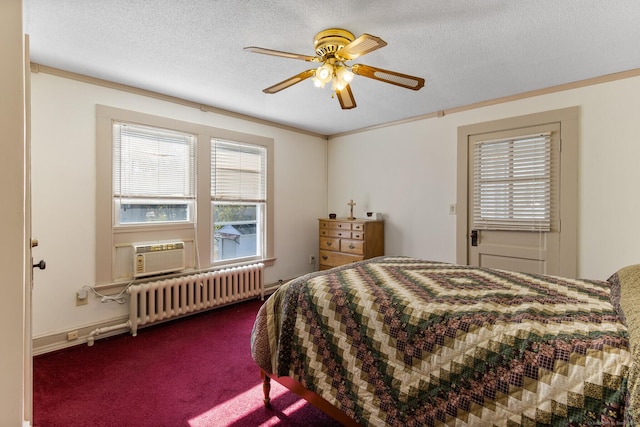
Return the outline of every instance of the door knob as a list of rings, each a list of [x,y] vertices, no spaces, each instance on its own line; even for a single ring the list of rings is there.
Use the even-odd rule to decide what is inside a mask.
[[[36,267],[42,270],[44,270],[46,267],[46,262],[44,260],[40,260],[37,264],[33,264],[33,268],[37,268]]]
[[[471,246],[478,246],[478,230],[472,230],[470,234],[471,240]]]

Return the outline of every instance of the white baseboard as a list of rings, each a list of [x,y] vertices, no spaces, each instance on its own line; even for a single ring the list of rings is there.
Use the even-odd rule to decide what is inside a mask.
[[[98,329],[122,324],[128,320],[128,315],[106,321],[99,322],[81,327],[40,336],[33,338],[32,343],[33,349],[32,354],[35,356],[71,347],[82,344],[87,345],[88,339],[91,333]],[[129,328],[123,327],[94,337],[97,339],[113,336],[129,332]],[[272,293],[281,285],[287,281],[281,281],[265,285],[264,293],[265,297]],[[78,338],[71,340],[67,339],[69,333],[78,331]],[[173,318],[166,320],[168,321],[173,320]]]
[[[84,326],[66,331],[62,331],[33,338],[32,342],[33,348],[32,352],[34,356],[43,354],[82,344],[86,345],[90,334],[97,329],[117,325],[128,321],[128,316]],[[122,328],[100,335],[100,338],[117,335],[128,332],[128,328]],[[78,338],[73,340],[67,340],[68,333],[78,331]]]

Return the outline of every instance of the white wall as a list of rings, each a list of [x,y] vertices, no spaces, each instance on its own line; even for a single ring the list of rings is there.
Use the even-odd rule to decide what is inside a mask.
[[[75,292],[83,286],[94,284],[95,256],[95,193],[96,179],[95,164],[95,105],[101,104],[273,138],[275,142],[275,254],[278,260],[264,273],[267,283],[290,278],[311,271],[312,267],[308,262],[310,254],[318,254],[317,218],[326,212],[326,139],[174,104],[146,97],[43,73],[32,74],[32,140],[33,236],[39,239],[38,256],[47,260],[47,269],[36,277],[33,296],[34,338],[76,329],[123,317],[127,308],[113,303],[104,304],[92,297],[86,306],[75,306]]]
[[[476,109],[436,118],[432,118],[330,139],[328,150],[328,209],[340,215],[348,214],[347,202],[352,199],[357,203],[354,214],[361,218],[366,211],[383,212],[386,219],[386,254],[405,255],[455,263],[455,216],[448,214],[448,205],[456,202],[456,147],[458,126],[574,106],[580,106],[579,177],[579,276],[593,279],[605,279],[621,267],[640,262],[640,198],[638,188],[640,184],[640,138],[637,125],[640,109],[640,76]]]

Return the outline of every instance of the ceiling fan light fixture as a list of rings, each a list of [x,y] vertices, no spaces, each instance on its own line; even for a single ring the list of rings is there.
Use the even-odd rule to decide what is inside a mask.
[[[334,77],[332,81],[332,90],[333,92],[337,92],[342,90],[347,86],[345,85],[348,84],[341,80],[336,77]]]
[[[340,64],[335,67],[335,75],[332,81],[332,89],[334,92],[341,91],[353,80],[354,75],[345,64]]]
[[[336,73],[337,78],[347,84],[351,82],[354,78],[354,74],[349,70],[347,66],[343,65],[338,67]]]
[[[321,66],[317,68],[315,78],[323,84],[323,85],[327,83],[332,80],[334,73],[334,69],[332,65],[328,63],[326,63]]]

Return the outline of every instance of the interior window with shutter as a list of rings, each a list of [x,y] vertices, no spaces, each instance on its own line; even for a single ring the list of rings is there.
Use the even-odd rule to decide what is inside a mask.
[[[115,225],[188,222],[193,222],[195,202],[195,153],[196,135],[159,128],[119,122],[113,122],[113,175],[114,215]]]
[[[477,142],[474,147],[474,207],[473,218],[474,228],[492,230],[551,231],[551,133],[535,134],[516,138],[484,141]]]
[[[212,261],[262,257],[264,253],[266,228],[265,223],[267,196],[267,149],[263,146],[218,139],[211,139],[211,193],[213,232],[212,241]]]

